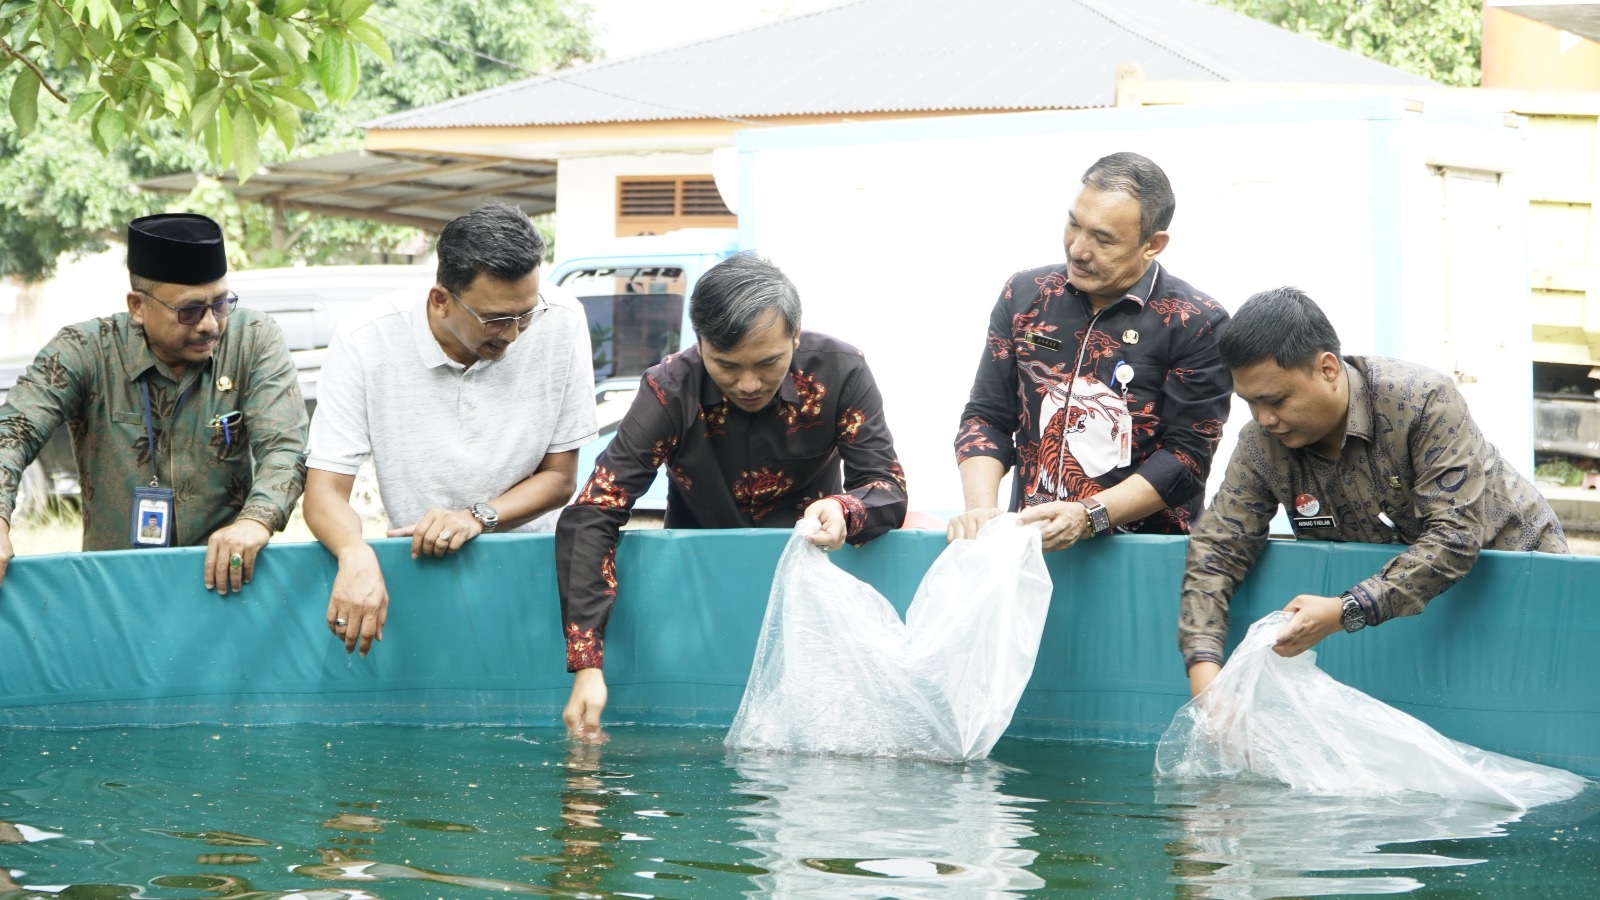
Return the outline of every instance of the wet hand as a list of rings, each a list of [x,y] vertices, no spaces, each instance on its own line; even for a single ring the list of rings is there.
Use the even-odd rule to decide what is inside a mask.
[[[416,559],[423,554],[439,558],[457,551],[467,542],[482,533],[482,524],[465,509],[450,510],[432,507],[415,524],[386,532],[389,537],[412,536],[411,558]]]
[[[1041,535],[1043,552],[1050,552],[1068,547],[1093,533],[1086,507],[1077,501],[1054,501],[1027,508],[1021,513],[1019,523],[1024,525],[1040,522],[1044,523]]]
[[[1340,598],[1311,595],[1298,595],[1284,609],[1294,615],[1280,632],[1273,651],[1284,657],[1294,657],[1308,650],[1327,636],[1342,630],[1341,617],[1344,605]]]
[[[807,540],[825,551],[835,550],[842,546],[847,535],[848,527],[847,517],[841,502],[835,499],[829,498],[813,502],[804,513],[804,518],[817,519],[820,528],[812,534],[807,536]]]
[[[957,540],[974,540],[985,524],[1004,513],[1000,509],[990,507],[969,510],[951,519],[947,525],[947,542],[953,542]]]
[[[347,653],[358,648],[363,657],[368,653],[374,640],[381,641],[386,619],[388,600],[385,582],[375,554],[369,546],[362,543],[341,554],[326,614],[326,622],[331,634],[344,643]]]
[[[234,523],[215,532],[209,537],[204,568],[204,583],[208,590],[214,589],[221,595],[226,595],[230,589],[236,593],[253,578],[254,563],[259,552],[269,540],[270,532],[263,523],[251,519],[239,519]]]
[[[573,687],[563,714],[563,721],[571,739],[597,744],[607,742],[608,736],[602,729],[600,723],[602,713],[607,701],[608,695],[602,669],[588,668],[575,673]]]

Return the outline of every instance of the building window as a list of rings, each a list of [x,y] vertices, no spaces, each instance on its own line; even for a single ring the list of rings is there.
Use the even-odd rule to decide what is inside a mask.
[[[737,218],[724,203],[710,175],[686,175],[682,176],[624,176],[617,179],[617,195],[618,199],[616,235],[620,237],[659,234],[690,227],[737,227]]]

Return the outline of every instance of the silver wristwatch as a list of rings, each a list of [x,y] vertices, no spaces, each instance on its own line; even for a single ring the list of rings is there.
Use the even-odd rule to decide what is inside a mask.
[[[482,525],[484,533],[491,533],[496,530],[498,523],[498,515],[494,508],[487,503],[481,502],[473,505],[467,509]]]
[[[1364,628],[1368,624],[1365,612],[1359,601],[1351,593],[1347,592],[1341,595],[1342,605],[1343,603],[1341,620],[1343,628],[1349,634]]]

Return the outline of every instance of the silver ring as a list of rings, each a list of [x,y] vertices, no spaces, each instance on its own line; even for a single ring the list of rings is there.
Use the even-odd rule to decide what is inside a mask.
[[[335,622],[336,627],[343,628],[347,626],[348,622],[344,619],[336,619]]]
[[[452,534],[448,529],[440,532],[437,538],[438,541],[447,542],[452,538]]]

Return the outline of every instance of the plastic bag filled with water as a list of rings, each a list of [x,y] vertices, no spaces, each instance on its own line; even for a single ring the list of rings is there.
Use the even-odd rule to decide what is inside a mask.
[[[1156,749],[1155,775],[1185,778],[1231,778],[1250,775],[1277,780],[1294,788],[1339,795],[1378,795],[1414,791],[1520,809],[1568,799],[1582,790],[1588,781],[1567,771],[1515,759],[1450,740],[1419,720],[1333,679],[1316,666],[1314,650],[1287,659],[1272,651],[1279,633],[1292,616],[1279,610],[1254,623],[1237,650],[1208,688],[1178,712]]]
[[[826,554],[804,539],[817,528],[814,519],[798,523],[778,564],[746,691],[725,743],[730,748],[854,756],[899,756],[954,761],[984,758],[1007,727],[1032,671],[1053,588],[1042,557],[1039,527],[1019,526],[1015,514],[988,522],[975,540],[953,542],[936,560],[919,585],[904,622],[883,595],[835,566]]]

